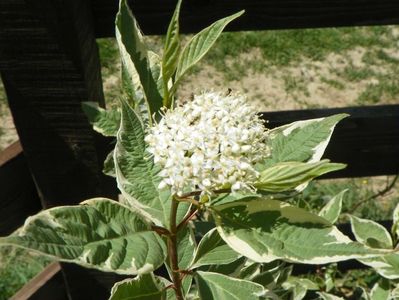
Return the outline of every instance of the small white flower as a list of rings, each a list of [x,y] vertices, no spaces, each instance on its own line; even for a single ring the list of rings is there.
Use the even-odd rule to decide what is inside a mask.
[[[210,92],[194,97],[193,101],[165,112],[164,116],[159,123],[150,128],[149,133],[144,140],[149,144],[148,150],[154,157],[154,162],[164,167],[159,176],[164,178],[158,188],[169,186],[174,194],[180,195],[187,192],[198,190],[210,194],[215,190],[230,186],[233,191],[244,189],[254,190],[252,186],[259,175],[253,166],[258,162],[266,158],[270,152],[267,144],[268,134],[263,122],[258,116],[255,110],[247,104],[244,97],[235,95],[224,96],[219,93]]]

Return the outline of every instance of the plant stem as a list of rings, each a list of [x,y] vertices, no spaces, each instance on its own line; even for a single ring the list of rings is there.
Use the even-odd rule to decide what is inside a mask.
[[[187,216],[179,223],[181,224],[178,224],[177,228],[177,232],[179,232],[182,228],[186,226],[189,221],[195,216],[198,211],[198,209],[195,209],[195,208],[191,210],[189,214],[187,214]]]
[[[172,279],[177,300],[184,300],[182,292],[182,286],[181,277],[179,271],[178,261],[177,244],[177,233],[176,216],[179,202],[172,198],[170,217],[170,233],[168,237],[168,249],[170,261],[170,266],[172,275]]]

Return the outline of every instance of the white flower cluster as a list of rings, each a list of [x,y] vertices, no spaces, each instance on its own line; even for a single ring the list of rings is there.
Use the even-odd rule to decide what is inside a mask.
[[[248,105],[243,96],[231,95],[225,96],[219,93],[209,92],[195,97],[192,101],[166,112],[160,122],[152,127],[145,139],[149,146],[148,151],[154,155],[154,162],[160,164],[164,169],[159,173],[163,179],[159,187],[161,189],[167,186],[171,187],[172,192],[180,196],[184,193],[200,190],[204,193],[212,194],[212,191],[223,188],[230,188],[234,191],[241,189],[253,189],[252,184],[260,174],[254,169],[254,164],[269,155],[269,149],[267,143],[268,134],[263,122],[258,116],[255,110]]]

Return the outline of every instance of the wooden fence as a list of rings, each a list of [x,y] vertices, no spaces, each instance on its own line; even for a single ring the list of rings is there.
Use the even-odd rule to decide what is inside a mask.
[[[80,107],[81,101],[96,101],[104,106],[104,100],[96,38],[114,36],[114,20],[117,9],[117,0],[1,0],[0,5],[0,71],[20,141],[0,154],[0,235],[6,235],[22,225],[25,218],[41,209],[64,204],[75,204],[90,197],[105,196],[116,199],[117,191],[114,180],[101,175],[102,163],[106,154],[112,147],[112,140],[101,137],[94,133]],[[327,1],[311,0],[187,0],[183,2],[181,22],[182,32],[188,33],[197,31],[219,18],[245,8],[246,14],[230,26],[228,30],[255,30],[391,24],[399,24],[399,2],[395,0],[331,0]],[[399,104],[382,106],[273,112],[263,113],[271,127],[297,120],[318,117],[346,111],[352,115],[338,125],[326,154],[333,161],[349,163],[349,168],[331,175],[335,177],[346,177],[397,174],[399,169]],[[120,276],[84,269],[70,264],[55,264],[48,268],[24,288],[14,299],[107,299],[110,287]],[[138,0],[129,2],[145,34],[164,34],[176,2],[169,0]]]

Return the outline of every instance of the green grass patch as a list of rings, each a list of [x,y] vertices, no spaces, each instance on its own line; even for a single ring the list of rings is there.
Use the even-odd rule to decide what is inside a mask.
[[[388,79],[380,76],[380,81],[376,84],[368,84],[363,92],[359,96],[357,99],[357,103],[360,105],[364,105],[375,104],[380,103],[383,98],[387,98],[388,100],[392,100],[396,98],[399,94],[399,80],[395,79]]]
[[[323,77],[320,78],[321,82],[322,82],[338,90],[343,90],[345,89],[345,85],[341,81],[333,79],[330,79]]]
[[[222,61],[229,56],[233,57],[240,53],[245,53],[250,51],[254,48],[260,48],[263,58],[273,65],[283,66],[302,61],[304,57],[313,60],[323,60],[329,53],[338,53],[358,47],[387,47],[391,46],[393,41],[398,39],[393,36],[391,27],[383,26],[375,26],[377,27],[357,28],[338,28],[316,29],[292,30],[255,31],[245,32],[223,33],[217,44],[210,52],[206,58],[206,62],[211,64],[213,61],[220,70],[224,70],[225,66]]]
[[[376,72],[374,72],[371,68],[367,67],[356,67],[351,64],[350,64],[344,68],[343,72],[340,72],[339,75],[343,77],[345,79],[353,82],[357,82],[376,76]]]

